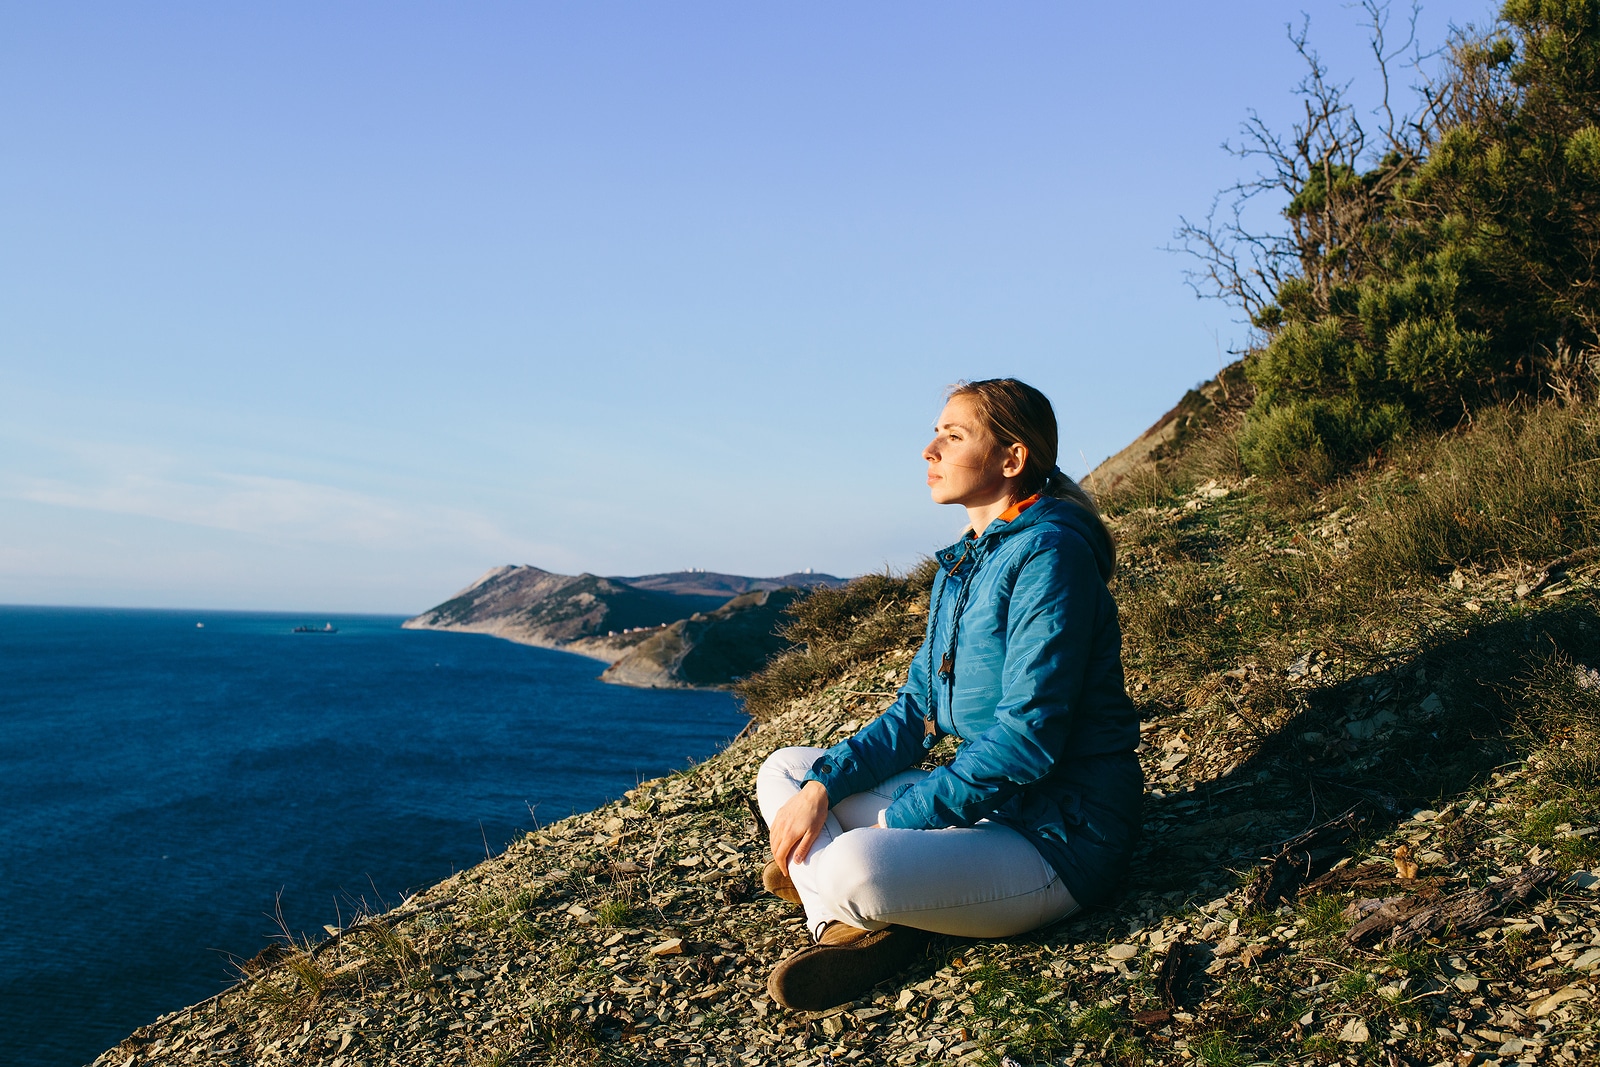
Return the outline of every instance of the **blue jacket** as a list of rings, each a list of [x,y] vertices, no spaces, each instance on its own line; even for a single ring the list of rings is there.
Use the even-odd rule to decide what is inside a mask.
[[[1046,497],[939,552],[925,640],[894,703],[874,722],[820,756],[807,777],[826,786],[831,804],[917,764],[931,741],[924,721],[930,706],[939,734],[953,733],[963,742],[952,762],[896,795],[885,816],[888,827],[926,829],[972,825],[984,817],[1016,828],[1035,845],[1082,906],[1104,900],[1122,876],[1139,832],[1143,779],[1134,750],[1139,742],[1138,713],[1125,692],[1116,607],[1107,589],[1113,549],[1092,517],[1075,502]],[[955,654],[948,674],[942,670],[955,630]]]

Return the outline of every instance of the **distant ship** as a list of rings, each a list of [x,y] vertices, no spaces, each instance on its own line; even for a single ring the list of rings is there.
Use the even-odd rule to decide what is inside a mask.
[[[339,632],[330,623],[325,624],[324,628],[318,628],[311,626],[301,625],[294,628],[293,632],[298,633],[311,633],[320,634],[325,633],[330,634]]]

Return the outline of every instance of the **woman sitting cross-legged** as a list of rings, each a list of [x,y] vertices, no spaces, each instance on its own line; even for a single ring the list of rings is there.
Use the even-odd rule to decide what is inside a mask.
[[[939,552],[925,637],[894,704],[860,732],[829,749],[789,747],[772,753],[759,771],[756,794],[771,831],[772,859],[763,875],[766,888],[803,906],[814,944],[779,963],[768,984],[775,1001],[795,1009],[819,1010],[849,1001],[911,962],[929,932],[981,938],[1009,937],[1042,927],[1106,897],[1124,872],[1139,828],[1143,782],[1137,758],[1138,715],[1124,688],[1116,607],[1105,585],[1114,566],[1114,544],[1088,495],[1056,467],[1057,428],[1050,402],[1038,390],[1009,378],[958,384],[952,390],[924,455],[934,502],[963,505],[972,526],[959,542]],[[914,769],[940,737],[951,733],[962,742],[952,762],[931,772]]]

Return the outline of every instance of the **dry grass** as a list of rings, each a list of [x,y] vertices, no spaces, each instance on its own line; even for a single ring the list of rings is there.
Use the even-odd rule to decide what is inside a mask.
[[[1444,573],[1463,566],[1499,567],[1547,562],[1600,544],[1600,414],[1592,405],[1548,403],[1536,406],[1515,405],[1480,413],[1475,425],[1440,439],[1414,442],[1399,455],[1389,471],[1358,486],[1375,518],[1361,544],[1356,564],[1367,581],[1378,583]]]
[[[876,659],[892,651],[917,647],[925,630],[929,591],[937,565],[929,558],[905,575],[887,573],[862,576],[838,589],[819,588],[787,609],[793,620],[782,629],[782,635],[797,646],[772,660],[762,671],[737,683],[734,691],[743,698],[745,711],[760,722],[783,710],[790,700],[829,684],[853,666]]]
[[[1519,693],[1516,728],[1530,751],[1530,766],[1542,787],[1538,801],[1582,808],[1592,814],[1599,807],[1600,791],[1600,667],[1577,661],[1565,651],[1557,650],[1541,658],[1530,670]],[[1600,651],[1600,635],[1590,635],[1586,643],[1592,651]]]

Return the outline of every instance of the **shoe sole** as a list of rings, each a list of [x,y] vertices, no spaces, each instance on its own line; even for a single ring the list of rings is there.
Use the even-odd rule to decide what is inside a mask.
[[[927,941],[927,934],[909,928],[892,926],[875,932],[847,945],[814,945],[797,953],[780,963],[769,978],[768,990],[774,1001],[792,1010],[821,1011],[852,1001],[874,986],[904,969],[920,954]]]
[[[767,862],[763,869],[762,876],[763,887],[770,893],[796,905],[801,903],[799,895],[792,882],[783,872],[775,860]]]

